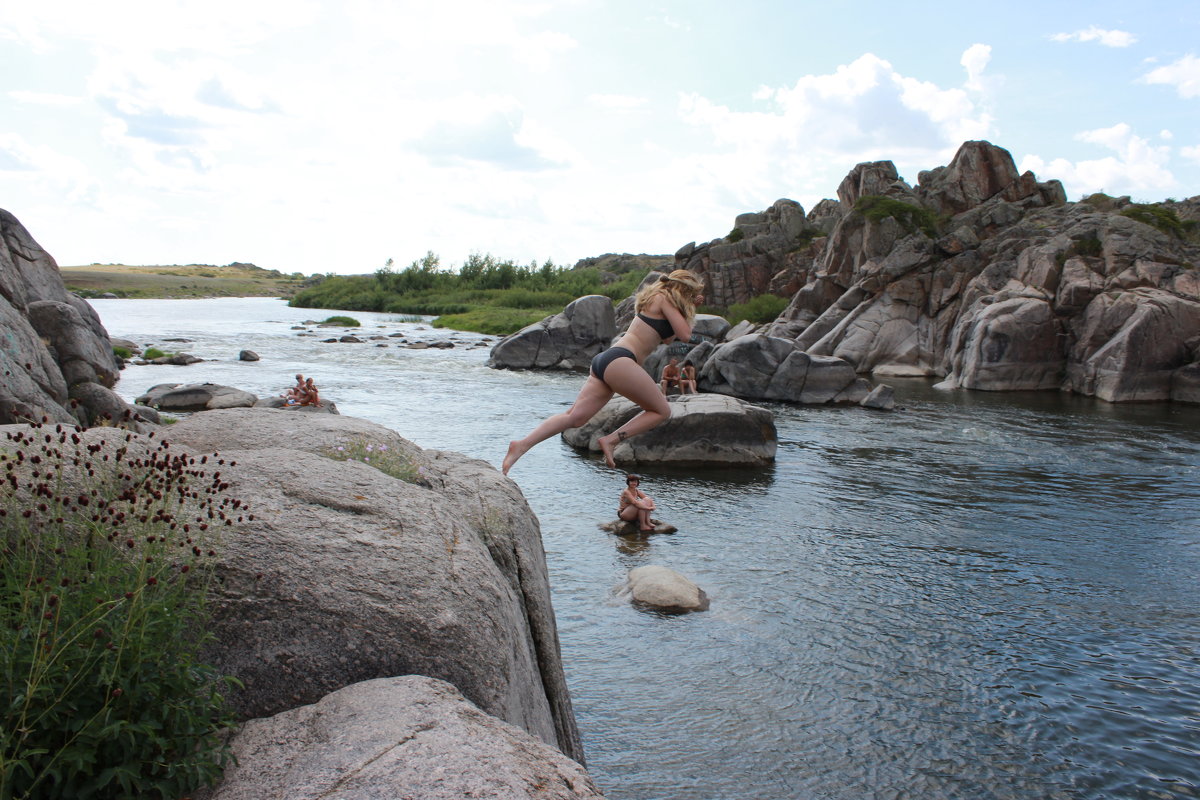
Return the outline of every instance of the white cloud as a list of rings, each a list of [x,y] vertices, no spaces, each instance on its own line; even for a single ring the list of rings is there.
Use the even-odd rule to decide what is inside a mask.
[[[1180,97],[1185,98],[1200,97],[1200,58],[1190,54],[1169,65],[1154,69],[1141,78],[1142,82],[1149,84],[1164,84],[1174,86]]]
[[[8,91],[8,95],[19,102],[36,105],[64,107],[80,105],[83,101],[83,97],[72,96],[54,93],[38,92],[19,90]]]
[[[1076,196],[1101,191],[1111,194],[1134,194],[1146,197],[1162,197],[1179,184],[1167,167],[1170,155],[1170,146],[1153,146],[1147,140],[1134,134],[1130,125],[1121,123],[1109,128],[1081,132],[1075,136],[1076,140],[1097,145],[1115,152],[1115,156],[1074,162],[1061,158],[1048,162],[1035,155],[1025,156],[1019,167],[1022,171],[1031,170],[1042,180],[1055,179],[1061,180],[1068,193]]]
[[[979,91],[984,90],[983,73],[991,59],[991,46],[975,43],[963,53],[960,63],[967,71],[968,78],[966,84],[967,89]]]
[[[1180,152],[1182,156],[1190,161],[1200,164],[1200,145],[1181,148]]]
[[[1097,42],[1107,47],[1122,48],[1130,46],[1138,41],[1134,34],[1119,30],[1105,30],[1093,25],[1085,29],[1070,33],[1060,33],[1050,36],[1052,40],[1060,42],[1076,41],[1081,42]]]
[[[946,162],[963,141],[987,137],[993,118],[977,104],[977,94],[965,87],[982,87],[990,50],[986,45],[974,45],[961,58],[967,74],[963,87],[946,87],[900,74],[888,61],[868,53],[828,74],[803,76],[790,88],[761,87],[753,96],[766,106],[765,110],[737,111],[696,94],[684,94],[680,101],[680,115],[688,124],[709,130],[718,145],[731,151],[722,160],[706,154],[705,161],[726,170],[713,179],[745,187],[747,194],[774,196],[807,195],[807,203],[826,195],[852,165],[864,161],[891,159],[902,172]]]
[[[648,97],[616,94],[593,94],[588,96],[588,102],[595,106],[609,111],[626,112],[645,107],[649,102]]]

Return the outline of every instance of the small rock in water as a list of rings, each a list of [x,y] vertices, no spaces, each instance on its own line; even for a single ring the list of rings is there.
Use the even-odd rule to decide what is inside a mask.
[[[709,606],[708,597],[703,590],[683,575],[663,566],[649,565],[630,570],[626,583],[635,604],[670,613],[681,613],[706,610]]]

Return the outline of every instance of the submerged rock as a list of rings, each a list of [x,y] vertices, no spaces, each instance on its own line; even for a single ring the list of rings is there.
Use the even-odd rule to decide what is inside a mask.
[[[706,593],[693,582],[681,574],[663,566],[649,565],[633,569],[628,573],[626,586],[635,604],[670,613],[682,613],[707,610],[710,604]]]

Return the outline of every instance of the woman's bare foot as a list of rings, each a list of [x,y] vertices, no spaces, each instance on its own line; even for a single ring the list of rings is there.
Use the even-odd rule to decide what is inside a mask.
[[[507,475],[510,469],[516,462],[528,449],[527,447],[521,447],[521,440],[514,440],[510,442],[507,453],[503,461],[502,468],[502,474]]]
[[[613,456],[613,452],[614,446],[611,442],[607,441],[607,437],[602,437],[598,439],[598,444],[604,457],[604,459],[608,467],[615,468],[616,466]]]

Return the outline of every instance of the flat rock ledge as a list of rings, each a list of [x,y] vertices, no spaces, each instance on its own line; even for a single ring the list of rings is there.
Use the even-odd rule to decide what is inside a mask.
[[[635,522],[618,519],[598,526],[601,530],[624,536],[634,535],[663,534],[675,533],[678,529],[677,527],[663,522],[659,520],[651,518],[654,529],[646,531],[641,531]]]
[[[650,464],[670,464],[684,466],[765,466],[775,461],[777,438],[774,416],[769,410],[726,395],[708,394],[693,394],[669,398],[672,412],[671,418],[651,430],[620,443],[614,450],[614,460],[621,465]],[[600,453],[598,439],[623,425],[642,410],[635,404],[622,398],[611,401],[587,423],[579,428],[566,430],[561,437],[570,446]]]
[[[648,565],[630,570],[623,590],[629,592],[632,602],[636,605],[668,613],[684,613],[709,609],[709,600],[706,593],[688,578],[677,572],[666,567],[654,565]]]
[[[420,798],[424,800],[460,800],[464,798],[504,798],[508,800],[572,800],[603,797],[579,764],[516,727],[480,711],[446,681],[411,675],[365,681],[333,692],[316,703],[246,723],[231,741],[237,761],[216,788],[194,794],[195,800],[262,800],[267,797],[291,800],[376,800],[380,798]]]

